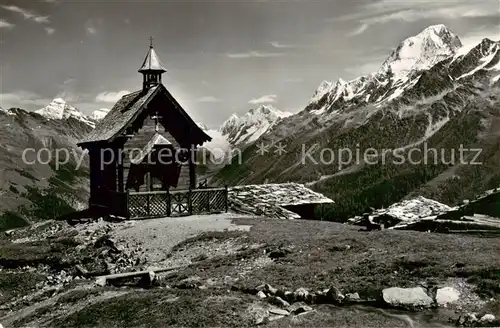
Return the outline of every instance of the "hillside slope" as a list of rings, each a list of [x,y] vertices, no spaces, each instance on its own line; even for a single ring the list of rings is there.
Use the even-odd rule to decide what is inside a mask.
[[[342,220],[365,211],[371,207],[385,207],[405,197],[421,195],[451,204],[500,185],[500,159],[498,129],[500,114],[500,42],[486,39],[469,51],[464,51],[458,38],[443,25],[428,27],[418,35],[403,41],[386,60],[377,72],[348,82],[322,83],[305,109],[297,114],[284,119],[245,151],[241,165],[235,161],[218,172],[217,181],[231,184],[292,181],[305,183],[335,200],[337,204],[331,211],[330,218]],[[268,146],[268,152],[260,156],[258,151],[261,145]],[[464,152],[461,161],[459,149],[470,149]],[[274,152],[283,145],[285,152]]]
[[[13,108],[0,111],[0,171],[0,213],[2,213],[0,229],[7,229],[33,221],[44,219],[52,219],[67,212],[82,208],[86,204],[88,196],[88,171],[87,160],[80,149],[76,147],[76,142],[93,128],[86,122],[73,117],[50,119],[35,112],[28,112],[21,109]],[[56,165],[56,156],[59,152],[60,165]],[[76,165],[81,159],[81,166]]]

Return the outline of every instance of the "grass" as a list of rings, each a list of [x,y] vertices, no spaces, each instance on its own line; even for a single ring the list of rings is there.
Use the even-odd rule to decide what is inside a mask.
[[[19,194],[19,192],[17,188],[13,185],[10,185],[9,187],[9,191],[10,191],[15,194]]]
[[[99,290],[91,289],[78,289],[80,290],[75,290],[71,291],[64,295],[58,298],[57,303],[57,304],[62,305],[74,304],[77,303],[83,299],[87,298],[91,296],[95,296],[99,294],[100,292]]]
[[[32,175],[29,171],[20,169],[15,169],[16,172],[20,174],[20,175],[33,181],[39,181],[39,179]]]
[[[91,305],[82,310],[63,318],[55,319],[49,326],[54,327],[122,327],[126,326],[139,327],[216,327],[220,326],[229,327],[245,327],[253,324],[245,318],[243,314],[247,306],[248,295],[230,295],[225,291],[177,290],[173,294],[167,291],[135,292]]]
[[[76,164],[69,162],[56,168],[55,164],[51,162],[50,166],[54,171],[54,175],[49,178],[49,187],[43,189],[35,185],[25,187],[27,191],[21,195],[32,203],[28,206],[23,206],[17,209],[18,217],[24,216],[37,221],[56,219],[67,214],[74,212],[75,208],[71,204],[71,200],[77,198],[73,187],[79,177],[87,176],[88,171],[84,169],[76,170]]]
[[[29,223],[20,215],[16,213],[11,211],[8,211],[0,215],[0,232],[2,232],[11,229],[23,227],[29,225]]]
[[[428,166],[424,163],[416,165],[407,160],[402,166],[388,158],[385,164],[359,166],[354,170],[324,180],[311,187],[333,199],[337,203],[326,210],[323,219],[343,222],[351,217],[362,214],[371,208],[386,207],[410,195],[414,197],[420,195],[451,205],[459,203],[464,199],[470,199],[479,193],[499,185],[498,141],[495,145],[489,140],[483,140],[478,135],[485,131],[485,122],[495,122],[499,115],[498,107],[479,98],[475,101],[464,101],[464,95],[474,95],[470,89],[451,91],[442,99],[431,104],[414,104],[423,95],[433,95],[449,88],[448,75],[443,73],[441,64],[422,76],[419,83],[402,100],[409,100],[408,106],[419,109],[415,115],[401,118],[393,112],[397,104],[390,105],[378,111],[374,108],[369,121],[353,128],[343,128],[343,122],[332,122],[328,129],[319,129],[315,135],[310,127],[280,140],[287,145],[287,153],[281,156],[270,153],[265,156],[255,155],[256,144],[244,149],[242,166],[234,162],[216,174],[219,180],[228,184],[245,183],[283,182],[292,181],[303,183],[317,181],[320,177],[335,174],[338,170],[338,158],[327,164],[300,164],[302,146],[319,145],[318,150],[322,148],[333,150],[349,149],[353,152],[359,149],[361,154],[368,148],[376,148],[381,154],[383,149],[394,149],[422,140],[429,123],[428,113],[435,124],[449,116],[450,121],[425,142],[428,149],[436,149],[438,154],[444,151],[445,156],[430,156]],[[458,165],[459,146],[468,149],[483,149],[482,155],[475,161],[482,161],[485,165]],[[455,151],[455,166],[443,162],[450,161],[451,151]],[[413,161],[421,159],[419,153],[411,149]],[[424,144],[410,148],[419,148],[425,155]],[[440,179],[447,174],[457,179]],[[319,150],[313,157],[319,160]],[[406,149],[405,159],[411,157]],[[468,152],[465,156],[473,156],[473,152]],[[452,110],[460,107],[460,112]],[[331,156],[326,156],[327,163]],[[373,93],[372,98],[378,97]]]
[[[496,238],[386,230],[374,232],[362,232],[356,227],[330,222],[291,220],[255,219],[234,219],[235,224],[252,225],[251,231],[206,232],[178,244],[172,252],[184,252],[201,242],[216,242],[214,248],[230,239],[240,242],[242,247],[238,252],[225,256],[218,256],[201,260],[184,269],[168,274],[159,282],[164,288],[126,290],[110,287],[69,293],[47,309],[39,309],[36,315],[23,319],[22,323],[41,320],[52,327],[111,327],[132,326],[136,327],[170,326],[175,327],[254,326],[254,318],[248,315],[248,307],[257,301],[256,297],[247,293],[257,286],[267,283],[284,290],[293,290],[303,287],[313,292],[336,286],[344,293],[357,292],[364,299],[379,299],[383,288],[392,287],[414,287],[424,282],[429,286],[439,285],[449,278],[464,278],[477,287],[476,292],[486,299],[500,296],[500,265],[496,259],[500,251],[500,244]],[[371,311],[315,305],[317,312],[300,318],[287,318],[270,323],[268,327],[303,326],[402,326],[400,317],[388,316],[375,309]],[[32,263],[42,260],[44,254],[65,254],[71,247],[71,241],[58,241],[56,245],[34,243],[20,250],[18,246],[0,247],[0,258],[8,256],[29,258]],[[216,283],[207,289],[184,289],[176,288],[181,281],[192,276],[199,276],[199,284],[204,285],[208,279]],[[256,265],[258,259],[271,257],[271,254],[281,254],[262,266]],[[129,291],[124,295],[115,295],[109,298],[103,297],[106,292]]]
[[[0,246],[0,265],[4,268],[9,268],[13,269],[25,266],[36,266],[40,264],[46,264],[59,269],[71,266],[70,256],[72,251],[77,244],[73,239],[69,238],[65,239],[46,241],[40,241],[24,243],[6,243]]]
[[[187,239],[181,242],[173,247],[172,252],[177,251],[190,245],[199,242],[205,242],[217,240],[225,240],[240,237],[246,234],[241,231],[214,231],[212,232],[203,232],[196,236]]]
[[[0,303],[5,303],[9,301],[14,298],[25,295],[35,290],[36,284],[46,279],[44,276],[35,272],[0,272]]]
[[[264,283],[291,290],[303,287],[312,290],[321,290],[335,285],[345,292],[357,292],[364,298],[378,298],[383,288],[396,286],[403,287],[415,286],[424,281],[431,284],[445,280],[450,277],[465,277],[471,282],[477,284],[478,294],[486,296],[499,296],[500,291],[492,285],[500,283],[500,266],[495,255],[500,253],[500,245],[497,238],[484,238],[462,235],[451,235],[389,230],[374,232],[360,232],[358,228],[329,222],[307,221],[300,220],[288,221],[265,219],[237,220],[241,224],[254,224],[248,233],[246,242],[263,244],[264,249],[290,249],[271,264],[249,273],[237,283],[240,288],[252,288]],[[172,279],[179,279],[196,274],[204,279],[229,275],[238,276],[243,262],[263,255],[263,249],[255,249],[221,258],[213,258],[193,265]],[[465,260],[463,254],[475,254]],[[227,238],[234,237],[228,234]]]

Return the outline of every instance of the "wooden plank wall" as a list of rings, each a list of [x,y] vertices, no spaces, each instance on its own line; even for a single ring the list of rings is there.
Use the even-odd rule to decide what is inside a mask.
[[[137,132],[135,136],[126,142],[124,148],[124,156],[123,160],[124,164],[124,183],[126,186],[130,165],[130,152],[134,149],[143,149],[155,133],[155,121],[149,117],[147,117],[142,128]],[[174,189],[189,189],[189,168],[187,164],[181,168],[178,187]],[[159,133],[172,143],[175,147],[179,147],[178,143],[169,132],[165,130],[163,126],[159,123]],[[161,182],[154,178],[154,187],[161,188]],[[147,191],[148,189],[147,183],[141,186],[139,191]],[[132,152],[135,157],[140,152],[136,150]]]

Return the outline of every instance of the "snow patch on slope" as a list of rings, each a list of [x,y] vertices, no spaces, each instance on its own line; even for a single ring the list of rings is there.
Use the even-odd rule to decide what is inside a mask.
[[[498,48],[499,48],[497,44],[492,44],[488,50],[489,54],[488,56],[481,58],[479,62],[480,64],[481,65],[477,66],[469,72],[466,73],[458,77],[457,80],[459,80],[465,77],[473,75],[473,74],[489,65],[491,62],[496,56],[499,50]],[[500,65],[498,64],[493,67],[490,69],[494,69]]]

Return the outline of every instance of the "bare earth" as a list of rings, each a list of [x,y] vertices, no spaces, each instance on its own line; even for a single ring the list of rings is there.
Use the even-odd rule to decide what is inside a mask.
[[[126,222],[115,225],[111,234],[118,245],[138,246],[143,250],[151,267],[173,266],[185,264],[168,262],[167,257],[174,246],[187,239],[195,236],[203,232],[212,231],[246,231],[250,230],[251,225],[238,225],[231,222],[235,215],[230,213],[225,214],[207,215],[196,215],[184,217],[165,218]]]
[[[223,214],[112,223],[103,221],[56,229],[59,235],[72,231],[73,238],[86,249],[92,248],[99,232],[105,230],[121,254],[141,258],[140,264],[124,267],[128,271],[165,267],[185,266],[175,271],[156,275],[153,286],[129,284],[103,287],[95,285],[92,277],[58,283],[59,289],[43,296],[27,298],[24,305],[5,305],[13,309],[4,313],[0,321],[5,327],[110,327],[135,326],[214,327],[255,327],[261,314],[279,306],[271,302],[272,298],[258,299],[255,288],[266,283],[282,291],[294,291],[301,287],[313,292],[335,287],[343,293],[358,293],[362,300],[380,300],[381,290],[390,287],[408,287],[425,286],[429,293],[437,287],[453,287],[461,292],[460,300],[444,308],[436,308],[419,312],[410,312],[370,305],[342,306],[311,303],[312,311],[302,315],[289,315],[261,323],[269,327],[450,327],[449,319],[457,320],[464,313],[475,312],[479,316],[489,313],[500,317],[500,266],[498,259],[500,240],[499,236],[479,236],[453,235],[390,230],[365,232],[356,227],[329,222],[242,217],[234,214]],[[37,241],[20,233],[2,244],[9,250],[15,245],[16,249]],[[23,293],[13,289],[11,281],[0,281],[0,293],[11,294],[10,300],[33,294],[32,290]],[[38,227],[37,235],[51,240],[49,234]],[[93,256],[97,258],[109,256],[99,248]],[[0,260],[12,254],[4,251],[0,256]],[[9,270],[3,270],[0,275],[6,275]]]

